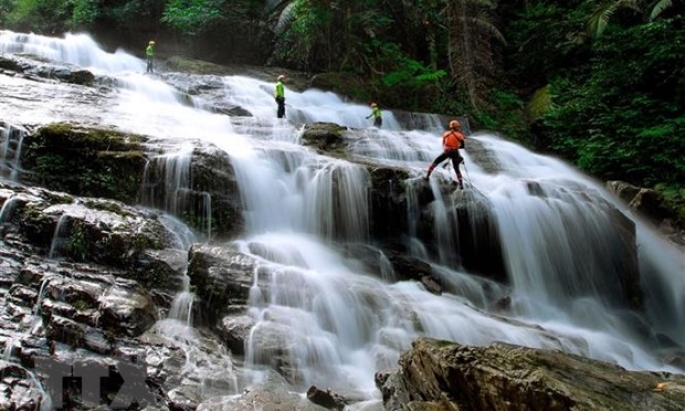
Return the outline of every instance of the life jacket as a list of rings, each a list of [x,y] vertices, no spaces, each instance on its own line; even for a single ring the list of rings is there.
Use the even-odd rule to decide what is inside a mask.
[[[275,91],[274,93],[275,97],[284,97],[284,87],[283,83],[279,80],[276,84]]]
[[[453,150],[457,149],[462,148],[465,137],[460,133],[454,130],[450,130],[443,133],[443,146],[445,150]]]

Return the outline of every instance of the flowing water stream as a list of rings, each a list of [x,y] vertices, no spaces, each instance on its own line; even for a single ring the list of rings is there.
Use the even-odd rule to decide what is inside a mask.
[[[84,116],[87,120],[162,139],[195,139],[218,147],[230,156],[242,194],[246,227],[245,237],[224,246],[235,248],[257,259],[248,315],[255,321],[247,345],[244,366],[254,379],[271,366],[273,351],[263,346],[264,334],[277,336],[302,387],[313,384],[357,392],[369,399],[380,398],[372,380],[376,370],[396,367],[398,356],[417,336],[424,335],[479,345],[501,341],[533,347],[554,348],[617,363],[629,369],[673,370],[659,361],[633,325],[649,321],[655,333],[662,333],[680,345],[685,346],[685,271],[682,257],[594,181],[559,160],[534,153],[488,132],[470,136],[486,147],[502,169],[497,174],[488,173],[473,162],[466,148],[467,179],[484,197],[501,236],[503,260],[511,283],[510,291],[492,282],[488,287],[511,298],[511,312],[504,317],[486,313],[483,285],[489,281],[458,268],[460,244],[453,243],[455,224],[449,212],[455,199],[441,196],[437,182],[450,180],[450,169],[437,168],[430,184],[438,200],[432,205],[436,221],[435,232],[438,250],[433,269],[455,292],[435,295],[416,282],[395,282],[389,263],[379,279],[353,267],[329,242],[333,240],[371,245],[367,169],[357,163],[323,156],[299,144],[303,124],[322,120],[363,130],[349,150],[356,159],[369,159],[381,164],[404,168],[417,180],[441,149],[438,117],[428,116],[429,130],[404,130],[391,112],[385,110],[383,130],[368,127],[368,106],[346,102],[336,94],[314,90],[299,92],[286,88],[287,119],[276,119],[271,83],[242,76],[221,77],[221,97],[227,105],[241,106],[254,117],[233,117],[212,113],[200,96],[189,102],[158,76],[144,76],[144,61],[122,51],[108,54],[86,35],[69,35],[61,39],[0,31],[0,52],[36,54],[91,70],[97,75],[116,79],[116,89]],[[193,296],[186,280],[184,290],[175,298],[169,317],[157,325],[160,333],[184,348],[187,361],[184,372],[219,380],[223,368],[227,395],[238,394],[250,378],[242,382],[234,375],[230,354],[222,353],[223,363],[208,364],[196,342],[198,338],[192,322]],[[614,258],[618,224],[608,216],[607,203],[623,211],[636,223],[642,286],[646,296],[647,319],[620,307],[624,295],[618,274],[627,262]],[[193,152],[182,149],[159,158],[166,166],[167,195],[163,204],[146,204],[177,213],[183,205],[182,192],[187,183],[184,172]],[[36,101],[32,123],[54,121],[69,110],[68,104],[53,110]],[[414,254],[424,259],[428,254],[412,232],[408,232]],[[275,251],[279,258],[266,259],[252,251],[258,246]],[[0,75],[0,87],[14,87],[14,80]],[[28,119],[30,115],[16,110],[14,119]],[[261,275],[268,279],[268,290],[259,287]],[[545,195],[531,195],[531,183]]]

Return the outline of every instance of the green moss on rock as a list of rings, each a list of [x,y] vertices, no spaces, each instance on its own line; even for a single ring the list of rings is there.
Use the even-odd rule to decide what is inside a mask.
[[[127,203],[135,203],[141,182],[141,178],[147,160],[142,149],[142,143],[146,141],[146,137],[107,129],[89,128],[66,123],[56,123],[41,128],[34,134],[26,138],[22,152],[22,165],[28,172],[23,177],[27,182],[39,184],[51,190],[62,191],[81,196],[111,198]]]
[[[168,67],[173,70],[193,74],[215,74],[220,75],[229,73],[226,67],[209,62],[200,60],[189,59],[181,56],[174,56],[165,61]]]
[[[318,152],[336,157],[345,157],[345,149],[346,145],[343,136],[344,132],[347,128],[334,123],[327,123],[321,122],[306,125],[302,137],[302,144],[309,146],[314,147]]]

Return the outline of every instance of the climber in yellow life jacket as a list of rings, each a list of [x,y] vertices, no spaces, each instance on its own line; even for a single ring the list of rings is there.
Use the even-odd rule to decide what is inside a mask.
[[[286,77],[283,75],[279,75],[277,79],[278,81],[275,87],[274,96],[277,103],[277,117],[282,119],[285,115],[285,105],[284,88],[283,81]]]
[[[459,152],[459,149],[464,147],[464,142],[465,138],[461,131],[461,124],[456,119],[449,122],[449,130],[445,131],[442,136],[443,140],[443,153],[438,156],[429,167],[424,180],[429,180],[431,174],[435,167],[444,161],[450,159],[458,180],[458,187],[463,190],[463,178],[459,166],[464,161]]]
[[[153,62],[155,51],[155,42],[152,40],[150,40],[146,49],[147,65],[147,73],[152,73],[153,71]]]
[[[373,116],[374,118],[374,126],[380,128],[381,128],[382,124],[382,120],[381,111],[377,104],[373,101],[371,104],[372,111],[370,115],[365,118],[368,119]]]

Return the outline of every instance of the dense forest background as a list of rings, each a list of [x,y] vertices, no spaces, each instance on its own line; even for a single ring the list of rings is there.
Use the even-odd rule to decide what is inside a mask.
[[[539,151],[561,157],[603,180],[618,179],[659,190],[678,212],[680,223],[685,221],[685,26],[683,0],[461,0],[0,0],[0,27],[52,35],[86,30],[112,49],[122,47],[141,56],[148,39],[156,39],[160,56],[182,55],[222,64],[236,63],[285,67],[315,75],[335,90],[361,101],[377,101],[384,107],[447,114],[468,114],[477,128],[498,131]]]

